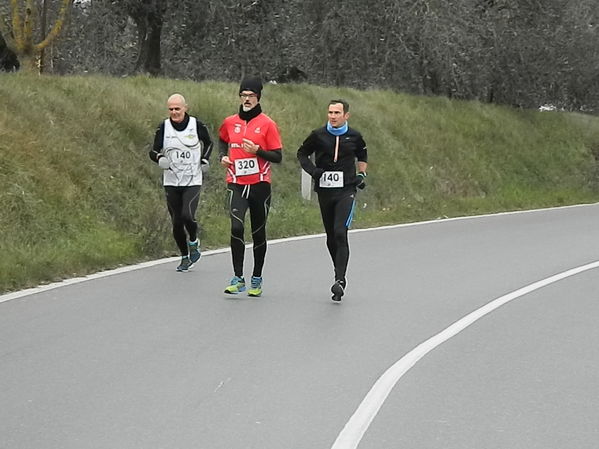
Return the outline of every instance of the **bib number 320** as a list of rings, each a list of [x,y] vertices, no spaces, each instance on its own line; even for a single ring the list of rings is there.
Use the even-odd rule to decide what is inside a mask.
[[[235,172],[237,176],[241,176],[254,174],[259,172],[259,168],[257,158],[244,158],[235,160]]]

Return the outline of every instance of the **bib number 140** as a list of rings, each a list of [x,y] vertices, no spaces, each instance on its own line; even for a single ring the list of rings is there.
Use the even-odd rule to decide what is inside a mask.
[[[319,186],[322,188],[338,188],[343,187],[344,183],[343,182],[343,171],[325,171],[322,175],[319,181]]]

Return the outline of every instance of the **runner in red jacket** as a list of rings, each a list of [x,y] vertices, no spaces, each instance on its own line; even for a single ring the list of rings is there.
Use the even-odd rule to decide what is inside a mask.
[[[234,275],[230,283],[225,289],[225,293],[236,294],[246,290],[246,284],[243,272],[245,246],[244,233],[245,213],[249,207],[253,242],[254,266],[248,296],[258,296],[262,295],[262,273],[267,246],[266,225],[271,199],[271,163],[279,163],[282,159],[282,146],[280,134],[276,123],[263,112],[259,103],[263,86],[259,78],[245,78],[239,88],[240,107],[238,113],[226,118],[219,129],[219,150],[221,163],[227,170],[226,178],[229,197],[231,224],[231,238],[230,242]]]

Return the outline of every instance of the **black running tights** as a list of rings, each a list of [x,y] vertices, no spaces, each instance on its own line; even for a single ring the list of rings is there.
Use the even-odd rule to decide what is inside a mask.
[[[267,182],[260,182],[252,185],[228,184],[230,217],[231,221],[231,237],[230,241],[234,274],[241,277],[243,273],[245,246],[244,232],[245,228],[244,222],[246,213],[249,207],[250,213],[254,261],[253,276],[261,277],[267,248],[266,229],[266,224],[271,202],[271,185]]]
[[[182,256],[188,255],[188,247],[187,240],[189,235],[189,241],[196,241],[198,232],[198,225],[195,219],[195,216],[199,201],[201,185],[189,186],[184,187],[174,186],[165,186],[165,191],[168,210],[171,217],[173,229],[173,236]]]
[[[326,243],[334,266],[335,276],[335,280],[345,280],[346,273],[349,260],[349,254],[348,229],[351,223],[354,211],[355,197],[355,192],[349,191],[318,191],[318,198],[322,219],[327,237]]]

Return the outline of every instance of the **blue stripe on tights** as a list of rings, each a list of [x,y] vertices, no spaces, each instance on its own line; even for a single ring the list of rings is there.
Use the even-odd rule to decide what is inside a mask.
[[[348,217],[346,221],[345,225],[348,229],[351,225],[355,209],[355,203],[356,205],[355,198],[352,202],[352,206]]]

